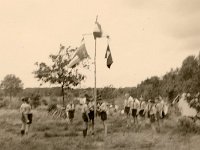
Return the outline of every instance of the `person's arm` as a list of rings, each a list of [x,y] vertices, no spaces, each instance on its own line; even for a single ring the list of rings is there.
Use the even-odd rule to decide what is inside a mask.
[[[124,100],[123,107],[124,105],[124,110],[126,106],[126,100]]]
[[[138,102],[136,103],[137,111],[137,116],[139,114],[140,108],[140,103]]]
[[[86,110],[85,109],[86,115],[89,121],[89,109],[87,108],[85,108]]]

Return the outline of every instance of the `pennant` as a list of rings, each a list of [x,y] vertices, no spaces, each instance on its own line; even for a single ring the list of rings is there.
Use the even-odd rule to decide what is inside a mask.
[[[113,61],[110,49],[109,45],[108,44],[105,56],[106,59],[107,57],[107,67],[110,68],[113,62]]]
[[[100,24],[96,21],[95,23],[95,27],[93,33],[94,39],[99,38],[103,37],[102,36],[102,29]]]
[[[74,67],[78,64],[84,59],[88,57],[89,57],[89,56],[86,49],[85,43],[81,44],[81,45],[77,50],[71,60],[69,64],[68,65],[69,68],[73,68]]]

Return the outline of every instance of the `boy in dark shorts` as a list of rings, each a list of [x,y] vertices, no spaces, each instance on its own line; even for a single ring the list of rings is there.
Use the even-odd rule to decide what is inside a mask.
[[[139,102],[137,98],[134,98],[131,104],[132,116],[134,121],[134,125],[137,125],[138,123],[137,117],[139,112]]]
[[[88,105],[89,101],[87,93],[86,95],[85,93],[86,101],[83,105],[82,108],[82,117],[84,122],[83,137],[85,138],[87,135],[88,125],[89,117],[88,113],[89,115],[89,109]]]
[[[26,98],[22,98],[22,102],[23,102],[20,108],[21,118],[22,123],[21,132],[22,137],[24,134],[27,135],[28,135],[29,130],[30,126],[32,123],[32,116],[31,107],[29,103],[29,99],[27,96]]]
[[[90,100],[88,104],[89,112],[88,117],[89,115],[90,124],[92,131],[92,135],[94,135],[94,114],[95,116],[94,111],[94,107],[95,105],[93,100]]]
[[[129,93],[127,93],[125,94],[124,107],[124,112],[126,116],[127,126],[128,127],[129,126],[130,112],[130,106],[132,102],[131,103],[132,99],[132,96],[131,98]]]
[[[75,106],[72,100],[68,105],[67,104],[66,110],[68,117],[68,118],[71,124],[72,123],[73,123],[74,116],[75,110]]]
[[[100,107],[99,106],[101,119],[102,120],[104,128],[104,135],[107,136],[107,126],[106,122],[107,118],[107,109],[108,111],[107,104],[104,102],[103,101]]]

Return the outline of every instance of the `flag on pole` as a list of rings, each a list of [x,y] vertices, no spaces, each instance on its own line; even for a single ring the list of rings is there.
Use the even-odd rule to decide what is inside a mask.
[[[105,56],[106,59],[107,57],[107,67],[110,68],[113,62],[113,61],[110,49],[109,45],[108,44]]]
[[[88,57],[89,57],[89,56],[86,49],[85,43],[81,44],[81,45],[77,50],[71,60],[69,64],[68,63],[68,68],[72,68],[76,66],[78,64],[84,59]]]
[[[99,38],[103,37],[102,36],[102,30],[101,26],[97,20],[96,19],[95,26],[93,32],[94,39]]]

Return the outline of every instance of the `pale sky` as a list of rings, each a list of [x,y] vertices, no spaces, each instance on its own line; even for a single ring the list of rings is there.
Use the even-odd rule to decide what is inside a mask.
[[[49,62],[48,58],[49,54],[55,54],[58,52],[60,43],[64,45],[79,46],[82,38],[82,34],[92,32],[94,27],[94,23],[97,13],[99,22],[102,26],[104,33],[111,36],[110,47],[114,62],[110,70],[106,66],[106,61],[104,57],[106,51],[107,43],[106,39],[98,39],[97,44],[97,86],[100,87],[112,84],[116,87],[135,86],[148,77],[155,75],[162,76],[172,68],[180,67],[183,60],[189,55],[198,55],[200,48],[200,0],[98,0],[14,0],[11,2],[7,0],[0,0],[0,81],[8,74],[14,74],[20,78],[23,82],[25,87],[39,87],[39,83],[32,73],[35,68],[34,63],[37,61]],[[87,74],[88,78],[80,87],[93,86],[94,81],[92,68]],[[88,37],[85,39],[87,51],[94,51],[94,41],[92,37]]]

